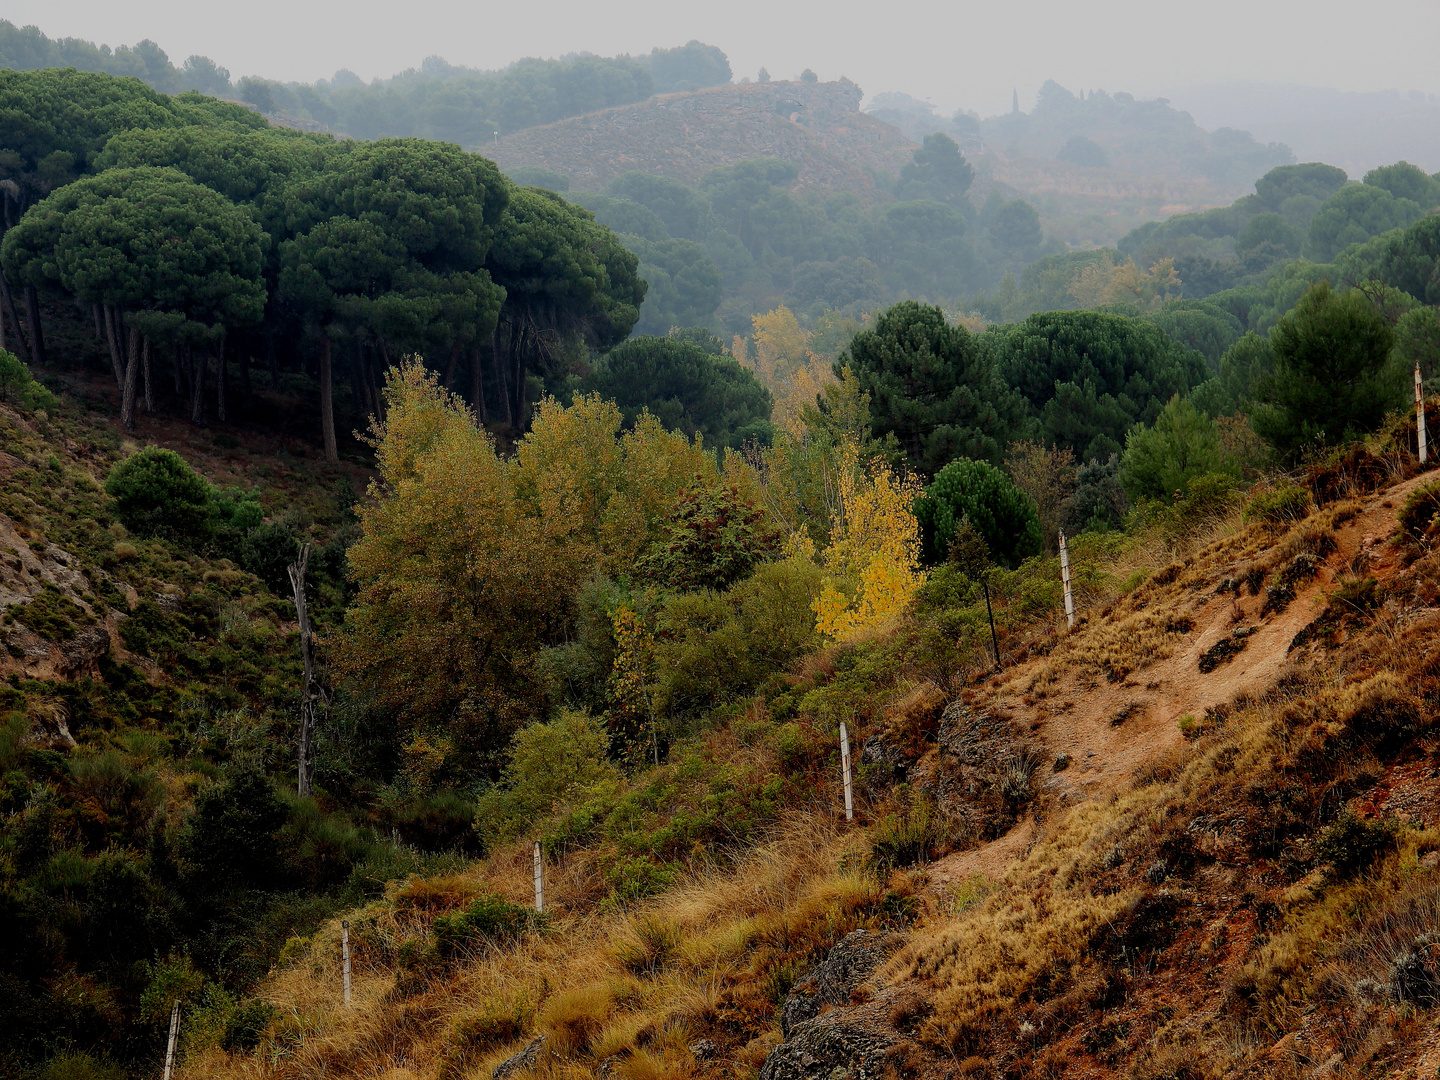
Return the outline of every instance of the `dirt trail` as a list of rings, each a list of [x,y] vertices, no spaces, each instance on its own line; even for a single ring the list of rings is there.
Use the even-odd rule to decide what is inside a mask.
[[[1275,684],[1291,663],[1289,648],[1297,633],[1317,617],[1336,578],[1358,572],[1384,581],[1400,570],[1401,554],[1388,543],[1398,511],[1412,489],[1435,477],[1428,472],[1367,497],[1359,514],[1332,533],[1337,549],[1320,564],[1315,578],[1296,586],[1295,598],[1283,611],[1260,618],[1265,596],[1214,595],[1213,586],[1200,593],[1195,607],[1183,612],[1195,626],[1170,656],[1143,667],[1118,683],[1068,678],[1044,699],[1036,700],[1023,690],[1047,660],[1042,658],[1016,667],[989,702],[1011,713],[1054,756],[1064,753],[1070,762],[1060,773],[1043,767],[1044,789],[1069,804],[1123,790],[1138,769],[1184,744],[1179,722],[1186,715],[1202,718],[1206,709],[1231,701],[1242,691],[1255,696]],[[928,870],[933,885],[956,883],[979,872],[994,879],[1025,852],[1038,831],[1028,819],[994,842],[935,861]],[[1199,671],[1201,654],[1239,627],[1254,627],[1242,651],[1207,674]],[[1230,564],[1218,563],[1213,572],[1216,584],[1248,560],[1238,556]]]

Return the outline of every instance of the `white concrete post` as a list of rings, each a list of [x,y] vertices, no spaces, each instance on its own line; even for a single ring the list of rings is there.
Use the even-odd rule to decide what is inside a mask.
[[[850,750],[846,722],[840,721],[840,743],[845,812],[847,821],[853,821],[853,795]]]
[[[1417,431],[1418,457],[1421,464],[1427,463],[1427,436],[1421,367],[1417,360],[1414,371],[1414,379],[1417,420]]]
[[[536,841],[533,848],[533,866],[535,906],[536,913],[544,913],[544,884],[543,863],[540,842]]]
[[[180,1000],[176,999],[172,1008],[163,1075],[163,1080],[171,1080],[173,1071],[178,1030],[180,1007]]]
[[[1073,629],[1075,623],[1070,567],[1067,542],[1064,533],[1060,530],[1059,537],[1059,544],[1065,611],[1069,628]]]
[[[342,959],[343,981],[343,1004],[348,1007],[351,1002],[351,956],[349,942],[348,921],[342,921]]]

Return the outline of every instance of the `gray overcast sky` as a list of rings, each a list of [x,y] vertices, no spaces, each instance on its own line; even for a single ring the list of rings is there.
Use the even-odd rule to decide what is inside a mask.
[[[74,36],[114,45],[152,38],[178,63],[192,53],[206,54],[236,75],[253,74],[284,80],[314,81],[346,66],[366,79],[392,74],[437,53],[454,64],[496,68],[524,56],[552,56],[574,51],[636,52],[697,38],[726,50],[737,78],[765,66],[776,78],[792,78],[809,65],[825,80],[846,74],[869,93],[899,89],[931,100],[947,112],[960,105],[987,114],[1008,109],[1013,86],[1027,109],[1042,81],[1052,77],[1067,87],[1152,94],[1172,87],[1237,79],[1333,86],[1344,90],[1395,89],[1440,93],[1440,0],[1374,0],[1366,5],[1330,0],[1220,0],[1176,5],[1147,0],[993,0],[985,4],[935,0],[823,5],[792,0],[731,0],[703,5],[665,0],[565,0],[512,4],[450,0],[256,0],[226,5],[178,0],[3,0],[0,17],[39,27],[50,36]]]

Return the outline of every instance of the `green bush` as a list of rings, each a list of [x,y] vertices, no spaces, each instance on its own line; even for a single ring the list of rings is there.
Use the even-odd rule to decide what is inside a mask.
[[[512,741],[510,760],[504,771],[504,787],[487,792],[478,799],[474,817],[475,829],[485,839],[506,839],[518,835],[536,819],[553,811],[562,801],[583,801],[614,785],[619,773],[605,758],[607,738],[604,728],[588,713],[563,709],[554,721],[533,723],[516,733]]]
[[[258,1046],[267,1028],[277,1016],[273,1005],[260,999],[248,999],[237,1007],[227,1019],[221,1041],[222,1048],[230,1052],[253,1050]]]
[[[606,879],[610,887],[609,899],[613,902],[622,904],[637,901],[662,892],[674,884],[677,876],[673,870],[659,865],[647,858],[632,858],[619,860],[606,871]]]
[[[1399,524],[1404,533],[1417,540],[1440,539],[1440,479],[1416,488],[1407,499],[1399,516]]]
[[[946,465],[916,503],[915,511],[922,530],[924,559],[932,566],[944,561],[962,520],[967,519],[984,540],[992,557],[999,563],[1012,568],[1041,551],[1042,543],[1037,509],[1032,498],[1013,483],[1002,471],[986,462],[961,458]]]
[[[1245,509],[1244,518],[1246,522],[1292,523],[1300,521],[1308,515],[1311,505],[1311,495],[1308,490],[1291,485],[1284,485],[1272,491],[1260,494],[1253,499]]]
[[[34,380],[27,366],[12,353],[0,348],[0,401],[32,413],[39,410],[54,412],[56,401],[51,391],[42,384]]]
[[[778,534],[765,527],[762,512],[733,486],[709,489],[698,487],[683,493],[664,523],[665,536],[656,541],[640,566],[641,573],[672,589],[685,590],[702,588],[725,589],[747,577],[759,563],[776,554],[779,544]]]
[[[243,770],[201,791],[196,797],[193,814],[185,829],[180,848],[190,875],[202,888],[230,890],[248,885],[274,884],[279,853],[277,834],[287,818],[287,811],[265,775],[255,770]]]
[[[109,1064],[88,1054],[76,1052],[64,1052],[51,1059],[38,1074],[38,1080],[124,1080],[126,1074],[123,1068]]]
[[[659,618],[658,667],[662,674],[658,695],[663,711],[682,719],[707,715],[718,702],[746,696],[818,643],[811,603],[819,593],[821,570],[804,559],[763,564],[752,576],[723,593],[706,590],[668,598]]]
[[[144,448],[120,462],[111,471],[105,483],[106,492],[115,499],[117,516],[132,531],[143,536],[162,536],[194,542],[206,538],[210,533],[215,513],[210,485],[193,470],[183,457],[171,450],[153,446]]]
[[[528,931],[543,930],[548,923],[548,914],[540,913],[527,906],[512,903],[495,894],[487,894],[474,900],[469,908],[454,915],[437,917],[433,926],[436,946],[441,955],[450,956],[465,946],[489,943],[498,944],[510,941]]]
[[[1151,426],[1137,425],[1126,436],[1126,447],[1121,459],[1120,479],[1130,499],[1154,498],[1165,499],[1187,493],[1192,481],[1198,477],[1235,471],[1228,461],[1216,425],[1186,399],[1176,396],[1171,399]]]
[[[1381,855],[1394,847],[1399,830],[1399,821],[1393,817],[1372,821],[1364,819],[1347,809],[1316,841],[1315,852],[1320,860],[1331,865],[1337,878],[1350,878],[1365,870]]]

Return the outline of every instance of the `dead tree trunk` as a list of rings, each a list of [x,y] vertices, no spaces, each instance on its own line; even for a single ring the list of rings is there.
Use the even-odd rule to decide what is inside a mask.
[[[305,585],[310,549],[308,542],[302,542],[296,562],[287,567],[292,587],[299,628],[304,683],[302,690],[297,762],[297,793],[302,797],[311,795],[313,790],[315,705],[317,699],[312,637],[309,624]]]

